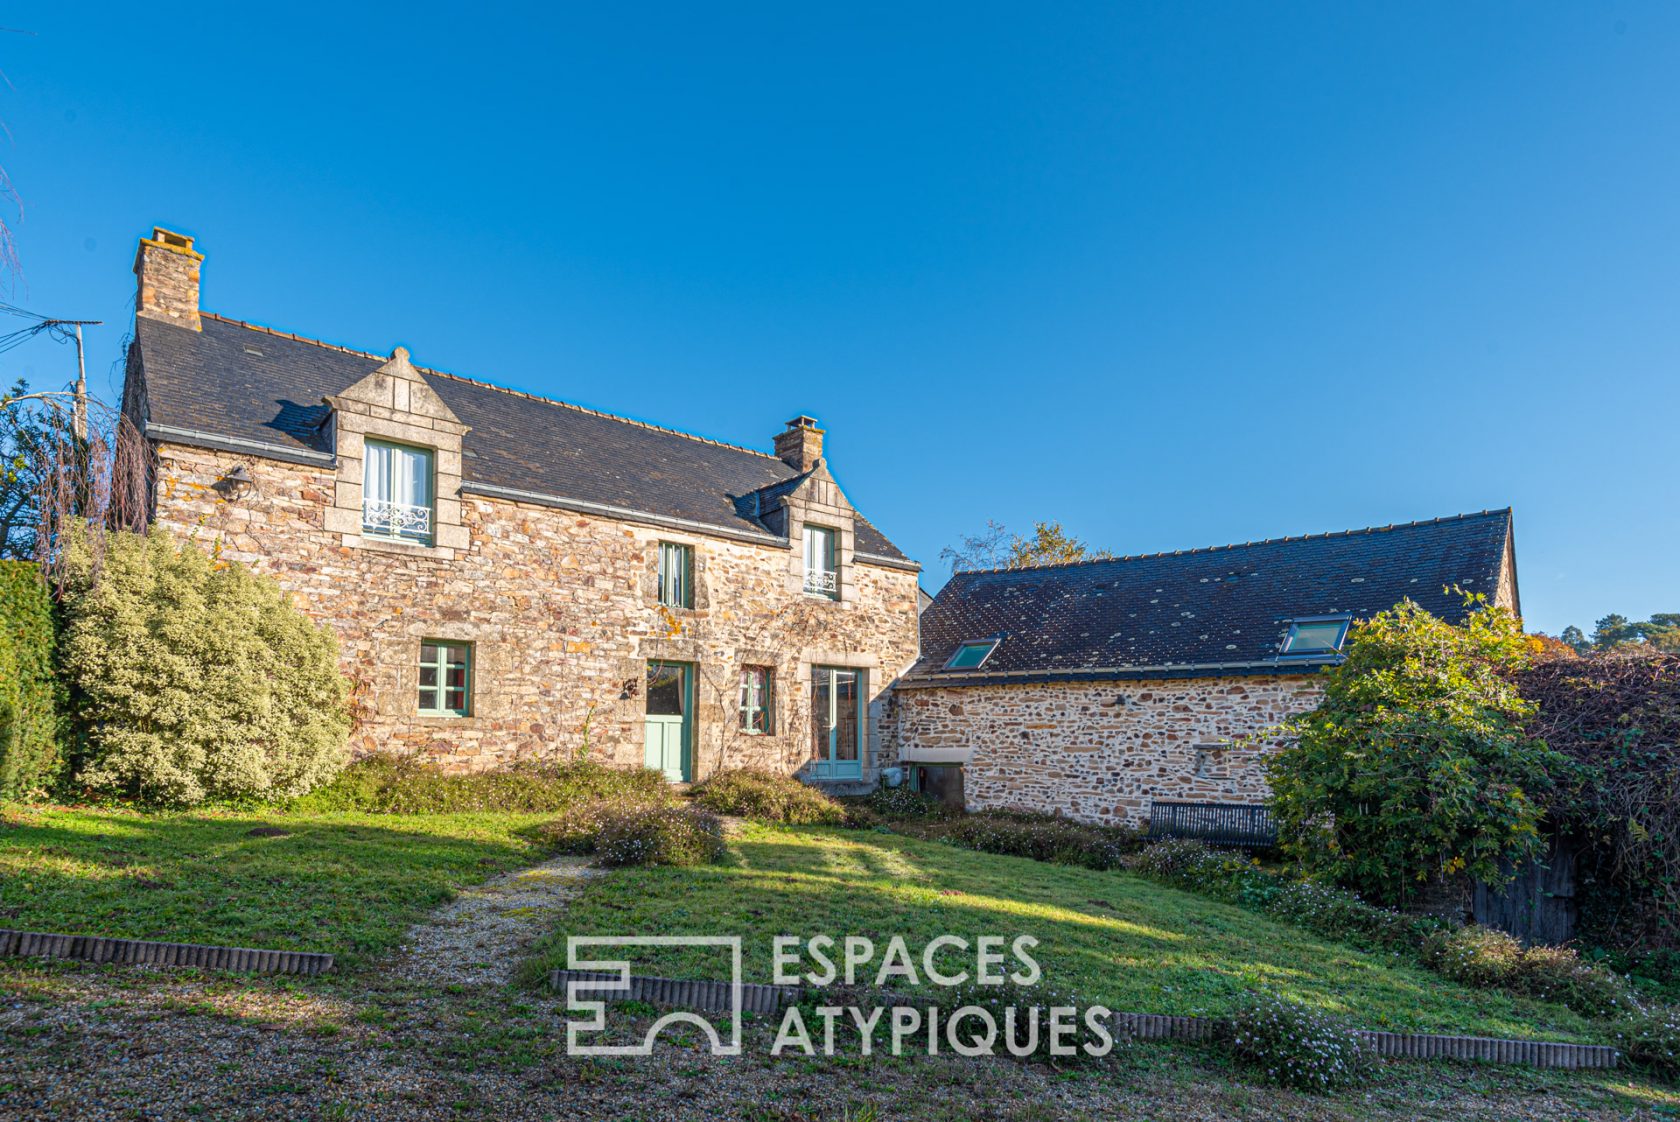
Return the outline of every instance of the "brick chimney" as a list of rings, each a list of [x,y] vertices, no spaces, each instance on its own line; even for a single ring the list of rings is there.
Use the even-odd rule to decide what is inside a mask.
[[[786,429],[775,437],[775,453],[781,460],[802,473],[811,471],[822,458],[824,431],[816,426],[816,421],[812,417],[801,415],[788,421]]]
[[[154,227],[153,237],[140,239],[134,269],[138,282],[137,314],[196,330],[201,330],[199,302],[202,254],[194,250],[192,237],[170,231],[161,227]]]

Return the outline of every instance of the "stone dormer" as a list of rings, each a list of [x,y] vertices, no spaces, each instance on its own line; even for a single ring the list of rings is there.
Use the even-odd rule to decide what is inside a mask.
[[[331,409],[332,442],[337,460],[337,480],[332,503],[326,513],[326,530],[339,534],[345,547],[377,549],[449,560],[469,545],[461,511],[463,436],[469,431],[411,363],[407,350],[398,346],[386,363],[343,391],[324,399]],[[393,451],[429,471],[430,491],[411,496],[415,502],[385,503],[366,493],[369,456],[381,450],[388,459]]]
[[[789,590],[845,604],[856,603],[858,594],[855,570],[857,517],[855,510],[831,474],[822,455],[824,433],[809,416],[792,418],[774,443],[779,458],[803,474],[765,488],[756,497],[758,518],[769,530],[788,539],[790,550],[787,579]],[[830,536],[833,588],[829,588],[819,558],[808,557],[807,527]]]

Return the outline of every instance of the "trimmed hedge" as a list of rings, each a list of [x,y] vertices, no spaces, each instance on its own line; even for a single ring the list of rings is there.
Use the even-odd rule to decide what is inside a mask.
[[[65,691],[55,671],[57,623],[50,591],[37,565],[20,561],[0,561],[0,798],[27,798],[41,793],[58,781],[64,762],[63,744]]]

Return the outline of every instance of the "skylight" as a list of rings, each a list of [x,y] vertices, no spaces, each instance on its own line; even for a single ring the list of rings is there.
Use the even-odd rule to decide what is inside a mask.
[[[1302,618],[1289,621],[1289,630],[1279,653],[1284,656],[1303,657],[1328,655],[1338,652],[1345,638],[1350,618],[1346,616]]]
[[[982,666],[1001,641],[997,639],[982,640],[965,642],[959,645],[946,664],[944,668],[950,670],[965,669],[976,669]]]

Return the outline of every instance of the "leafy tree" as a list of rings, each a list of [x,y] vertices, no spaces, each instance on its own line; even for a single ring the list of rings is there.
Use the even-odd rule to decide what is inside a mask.
[[[87,746],[76,766],[75,781],[96,791],[174,805],[293,798],[330,778],[346,763],[349,720],[346,689],[332,632],[303,616],[276,582],[236,564],[217,562],[191,542],[177,545],[167,532],[156,528],[148,535],[108,532],[96,578],[87,532],[69,534],[62,600],[67,618],[63,658]]]
[[[941,559],[949,561],[954,571],[999,568],[1015,569],[1111,558],[1114,554],[1105,550],[1097,550],[1068,533],[1059,521],[1037,521],[1030,536],[1012,534],[1000,523],[989,519],[982,533],[964,537],[957,546],[947,547],[941,551]]]
[[[1680,613],[1653,613],[1648,620],[1633,621],[1622,615],[1613,613],[1598,620],[1591,638],[1586,637],[1579,628],[1572,625],[1563,629],[1559,638],[1583,655],[1596,651],[1604,651],[1637,644],[1646,644],[1660,651],[1680,654]]]
[[[1518,694],[1512,677],[1528,663],[1531,648],[1512,614],[1472,597],[1475,607],[1463,625],[1450,625],[1409,600],[1354,627],[1345,663],[1331,672],[1321,705],[1281,726],[1288,742],[1267,763],[1281,839],[1286,850],[1308,868],[1386,904],[1414,903],[1419,893],[1456,892],[1468,877],[1494,883],[1502,878],[1501,863],[1534,855],[1545,793],[1568,762],[1524,730],[1534,708]]]
[[[0,394],[0,559],[27,559],[35,556],[42,478],[43,453],[52,441],[46,416],[22,399],[27,393],[27,383],[19,379],[9,393]]]

